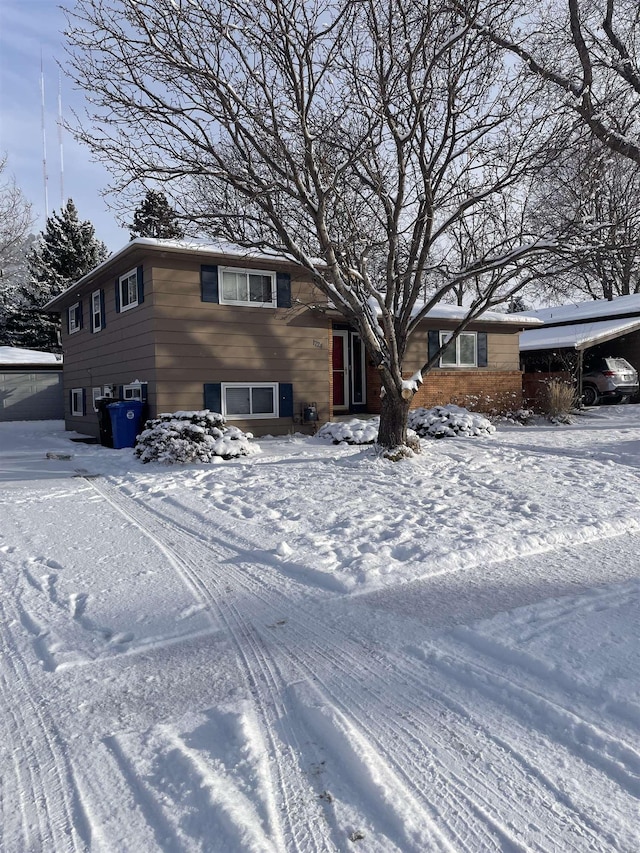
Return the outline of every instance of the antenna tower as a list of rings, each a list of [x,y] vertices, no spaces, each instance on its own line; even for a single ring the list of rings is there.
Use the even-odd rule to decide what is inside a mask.
[[[43,64],[42,48],[41,51],[40,85],[41,95],[41,126],[43,153],[43,177],[44,191],[45,213],[47,220],[49,216],[48,193],[48,178],[47,167],[46,144],[45,113],[45,90]]]
[[[60,167],[60,210],[63,210],[65,201],[64,194],[64,166],[63,143],[63,130],[62,107],[61,73],[59,70],[58,77],[58,136]]]

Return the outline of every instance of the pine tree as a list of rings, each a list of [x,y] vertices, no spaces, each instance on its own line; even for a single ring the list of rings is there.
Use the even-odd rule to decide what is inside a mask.
[[[47,219],[45,230],[40,234],[35,245],[28,254],[27,260],[29,275],[27,282],[19,288],[21,303],[19,310],[8,320],[6,332],[9,343],[14,346],[41,350],[60,351],[59,337],[60,319],[41,312],[43,306],[100,263],[108,256],[105,244],[96,239],[93,225],[88,221],[80,221],[74,202],[70,198],[60,214],[55,213]]]
[[[142,237],[165,239],[184,238],[184,231],[179,224],[176,212],[169,204],[164,193],[154,190],[148,190],[144,199],[136,209],[134,213],[133,222],[130,228],[131,239]]]
[[[516,295],[511,298],[507,308],[506,313],[514,314],[521,313],[525,313],[530,310],[526,303],[521,295]]]

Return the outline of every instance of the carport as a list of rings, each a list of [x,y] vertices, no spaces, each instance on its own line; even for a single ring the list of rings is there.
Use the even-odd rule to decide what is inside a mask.
[[[520,336],[520,348],[522,365],[524,370],[523,379],[525,397],[531,399],[535,397],[535,387],[545,378],[564,374],[575,379],[580,396],[582,392],[582,378],[585,353],[613,341],[618,341],[614,354],[626,358],[637,370],[640,350],[640,317],[628,317],[562,325],[547,326],[523,332]]]

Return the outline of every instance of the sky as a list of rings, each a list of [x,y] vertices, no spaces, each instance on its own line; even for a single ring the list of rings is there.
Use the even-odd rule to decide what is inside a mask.
[[[56,0],[0,0],[0,153],[7,156],[7,170],[15,179],[27,200],[32,204],[35,232],[42,230],[46,220],[41,112],[41,55],[44,74],[45,99],[45,126],[49,214],[60,209],[62,199],[60,149],[58,127],[58,95],[60,87],[63,119],[72,120],[72,110],[81,113],[85,95],[75,90],[72,83],[59,68],[66,62],[63,31],[67,21]],[[64,130],[62,135],[64,200],[73,198],[81,219],[93,222],[98,238],[104,241],[111,252],[126,244],[129,238],[128,229],[120,228],[102,193],[108,183],[109,177],[105,169],[92,161],[89,150],[75,142],[70,133]]]

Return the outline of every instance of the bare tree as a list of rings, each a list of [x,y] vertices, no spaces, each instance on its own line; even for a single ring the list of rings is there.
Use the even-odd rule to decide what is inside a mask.
[[[12,177],[6,175],[6,158],[0,158],[0,342],[5,341],[5,330],[8,316],[16,309],[20,299],[18,288],[27,276],[26,258],[30,243],[30,231],[33,221],[30,204],[26,200]]]
[[[640,7],[636,0],[553,0],[548,4],[532,4],[523,0],[505,0],[488,3],[483,0],[452,0],[464,21],[489,38],[496,46],[509,51],[521,59],[528,71],[536,75],[560,95],[562,101],[595,138],[612,151],[640,164]]]
[[[555,297],[606,299],[640,292],[640,167],[616,155],[592,137],[576,139],[573,145],[543,173],[537,191],[539,215],[547,223],[567,233],[575,234],[583,248],[572,266],[549,277],[546,289]]]
[[[525,81],[499,51],[469,25],[462,26],[447,2],[356,0],[172,0],[79,0],[69,19],[70,68],[77,83],[91,94],[91,108],[77,134],[112,171],[114,190],[121,192],[146,182],[160,185],[199,231],[249,247],[283,253],[308,270],[317,286],[360,335],[380,375],[383,393],[379,442],[387,448],[405,444],[407,412],[414,392],[438,356],[434,356],[410,382],[403,375],[403,362],[409,338],[427,312],[467,282],[467,315],[455,335],[484,310],[511,298],[549,251],[559,247],[558,238],[528,225],[528,194],[541,168],[553,154],[554,120],[536,98],[537,80]],[[455,238],[466,231],[476,235],[472,241]]]
[[[12,177],[6,176],[6,158],[2,157],[0,161],[0,274],[4,279],[8,275],[9,269],[16,259],[30,231],[33,221],[31,206],[26,200]]]

